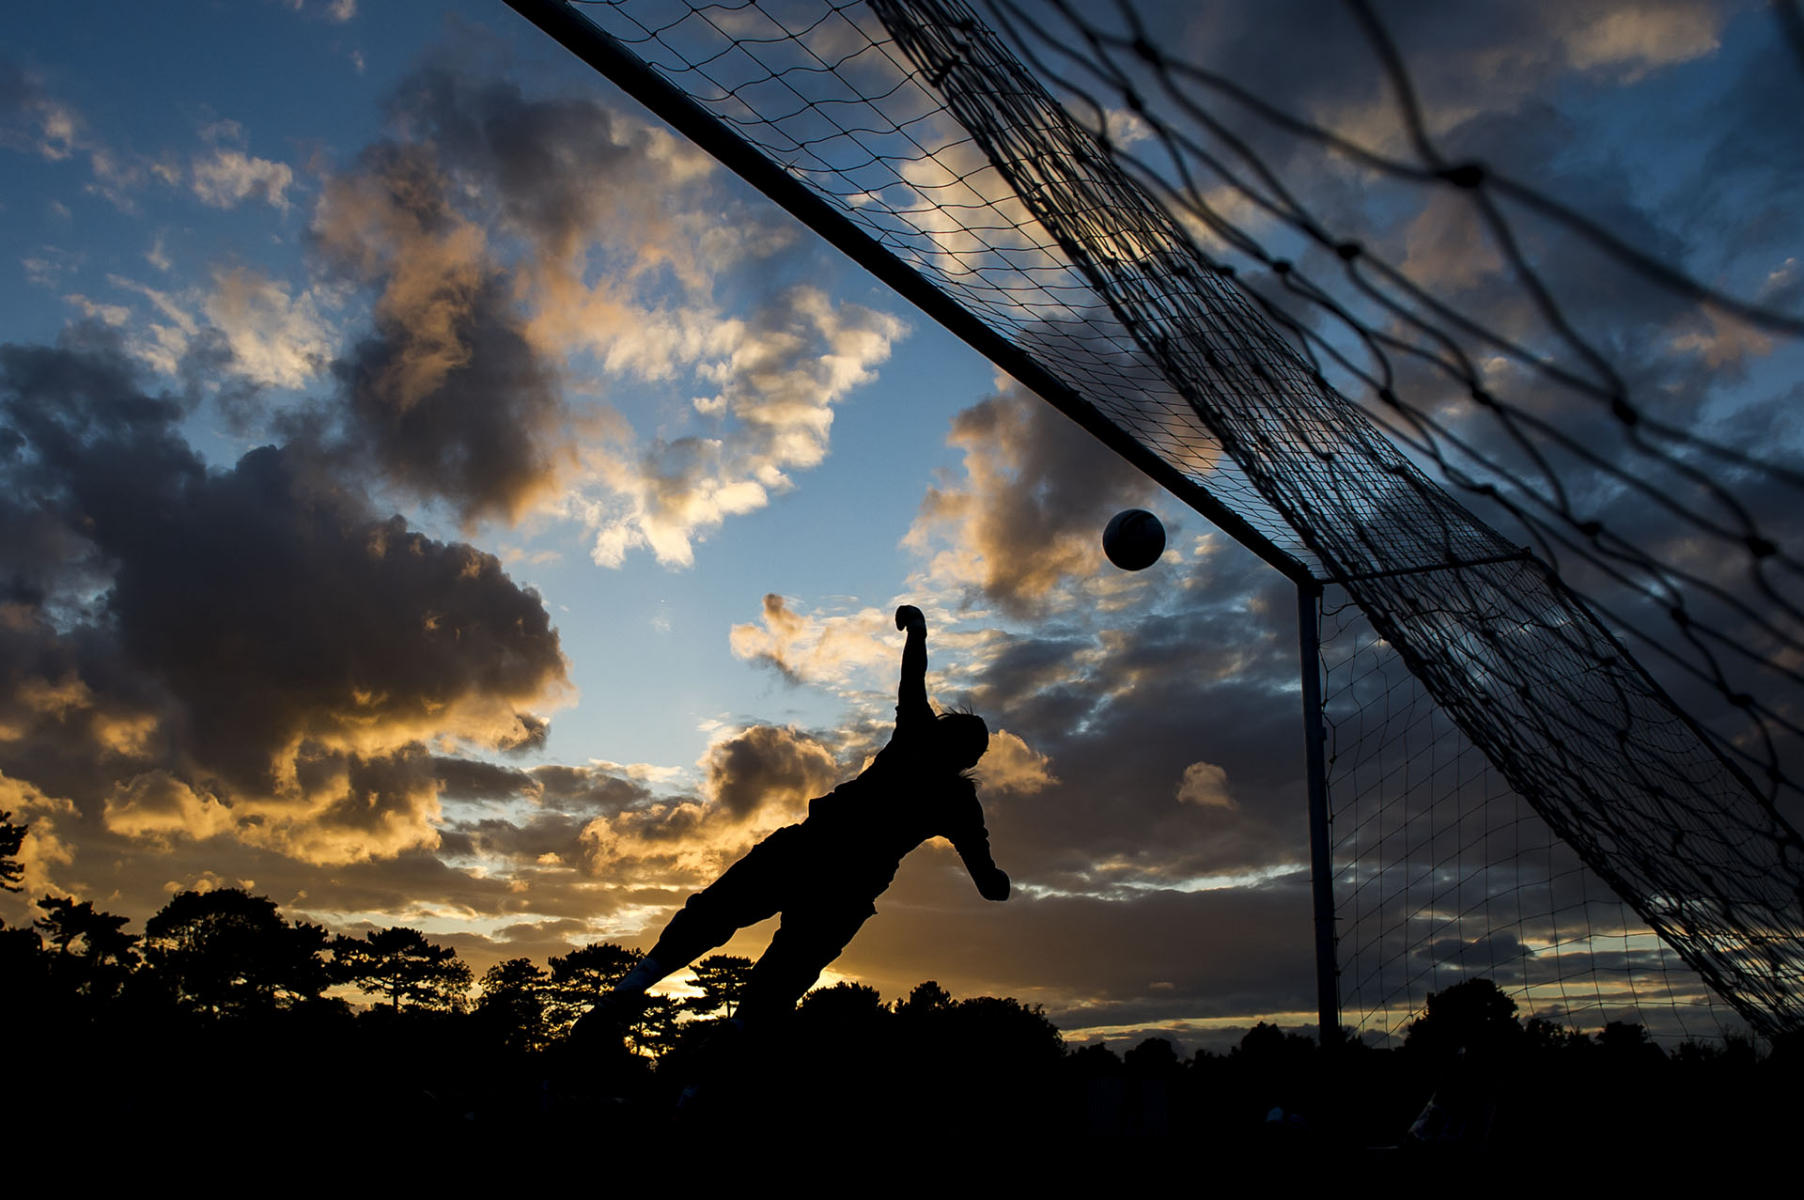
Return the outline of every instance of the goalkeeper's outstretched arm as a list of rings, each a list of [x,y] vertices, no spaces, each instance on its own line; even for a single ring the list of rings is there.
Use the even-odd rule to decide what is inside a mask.
[[[920,609],[911,605],[902,605],[895,611],[896,628],[907,631],[902,659],[897,703],[898,725],[915,716],[932,720],[932,710],[928,701],[925,678],[927,663],[926,640],[926,622]]]

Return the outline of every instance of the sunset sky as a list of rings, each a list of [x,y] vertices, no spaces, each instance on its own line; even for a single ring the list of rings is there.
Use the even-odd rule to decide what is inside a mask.
[[[1017,884],[1009,904],[985,904],[943,843],[917,850],[835,971],[897,997],[920,980],[1042,1004],[1069,1036],[1314,1019],[1294,593],[1288,584],[655,120],[499,2],[271,1],[38,8],[0,55],[0,583],[0,807],[31,823],[25,893],[0,899],[0,918],[25,923],[36,895],[69,893],[140,921],[185,887],[240,885],[338,931],[407,924],[455,947],[474,968],[605,939],[643,948],[683,897],[861,765],[886,737],[901,642],[889,616],[904,601],[928,613],[934,699],[984,713],[994,736],[979,776],[996,858]],[[1726,237],[1727,191],[1779,195],[1796,161],[1754,182],[1765,126],[1683,119],[1774,83],[1786,64],[1760,4],[1523,2],[1415,22],[1419,4],[1384,4],[1443,125],[1500,129],[1521,173],[1572,180],[1580,204],[1606,174],[1666,248],[1747,293],[1796,293],[1796,234]],[[1198,61],[1302,64],[1296,108],[1358,130],[1377,86],[1369,61],[1330,55],[1307,2],[1227,6],[1209,25],[1166,16]],[[1795,348],[1701,322],[1663,335],[1675,351],[1779,396],[1797,375]],[[1428,274],[1483,273],[1448,222],[1428,210],[1390,215],[1378,236]],[[1171,536],[1165,561],[1133,576],[1107,566],[1097,539],[1110,514],[1132,505],[1158,512]],[[728,947],[755,956],[770,925]]]

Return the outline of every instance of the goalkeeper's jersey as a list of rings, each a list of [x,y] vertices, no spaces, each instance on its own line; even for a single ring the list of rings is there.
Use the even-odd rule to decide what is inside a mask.
[[[890,741],[858,777],[811,801],[805,826],[834,861],[834,873],[848,887],[874,897],[890,885],[902,858],[927,839],[940,835],[951,841],[974,876],[994,868],[980,802],[973,781],[939,766],[933,743],[936,722],[930,707],[924,702],[898,706],[896,727]]]

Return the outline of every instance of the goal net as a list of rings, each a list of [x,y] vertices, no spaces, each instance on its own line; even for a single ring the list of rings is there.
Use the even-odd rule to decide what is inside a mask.
[[[1804,632],[1799,559],[1750,495],[1804,491],[1799,473],[1665,420],[1573,324],[1539,271],[1536,236],[1550,229],[1653,288],[1772,337],[1804,332],[1798,320],[1709,288],[1481,161],[1445,157],[1417,105],[1401,56],[1368,4],[1345,6],[1396,106],[1408,153],[1387,157],[1167,53],[1132,8],[942,0],[510,3],[1310,592],[1318,596],[1341,1010],[1361,1032],[1395,1032],[1439,986],[1482,974],[1511,990],[1528,1013],[1581,1025],[1636,1018],[1658,1033],[1715,1033],[1712,992],[1765,1035],[1804,1026],[1804,845],[1783,813],[1800,795],[1794,755]],[[1491,331],[1387,262],[1358,231],[1337,229],[1263,158],[1248,126],[1314,149],[1337,169],[1460,204],[1509,269],[1534,320],[1527,331]],[[1587,423],[1566,422],[1494,385],[1496,362],[1581,406]],[[1597,516],[1600,488],[1642,495],[1658,527],[1636,528]]]

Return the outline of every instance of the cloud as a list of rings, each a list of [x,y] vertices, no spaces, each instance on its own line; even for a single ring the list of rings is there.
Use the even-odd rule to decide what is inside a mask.
[[[56,163],[86,155],[90,178],[82,190],[101,197],[124,213],[136,212],[134,194],[154,178],[170,184],[179,177],[179,169],[167,160],[116,151],[92,137],[87,123],[72,106],[50,94],[42,79],[13,61],[0,58],[0,147],[35,155]]]
[[[990,743],[977,768],[977,774],[986,793],[1031,795],[1060,782],[1050,772],[1051,763],[1047,755],[1036,752],[1018,735],[999,728],[991,734]]]
[[[459,183],[497,201],[501,228],[531,243],[530,270],[568,286],[580,285],[584,263],[599,255],[617,259],[632,276],[667,264],[692,285],[707,286],[715,269],[700,251],[719,248],[699,224],[701,203],[714,197],[708,181],[716,166],[704,152],[656,127],[583,96],[528,98],[516,83],[467,68],[428,65],[399,86],[394,105],[405,127]],[[560,300],[571,299],[544,277],[538,282]]]
[[[1012,617],[1031,617],[1045,613],[1071,588],[1080,588],[1105,607],[1132,585],[1132,578],[1107,567],[1100,548],[1101,530],[1115,510],[1152,504],[1157,486],[1048,405],[1013,384],[956,416],[948,442],[963,453],[963,480],[930,489],[903,545],[931,557],[926,575],[937,585],[964,588],[972,598],[995,604]]]
[[[82,294],[73,293],[63,297],[65,301],[79,310],[85,316],[115,328],[125,325],[131,316],[131,310],[125,306],[99,303]]]
[[[0,810],[11,814],[11,824],[28,827],[16,858],[22,870],[18,882],[19,892],[14,895],[0,893],[0,902],[25,914],[25,919],[13,916],[14,924],[25,924],[36,917],[36,912],[25,912],[26,899],[49,894],[68,894],[68,889],[60,885],[53,874],[73,865],[76,849],[58,831],[60,825],[67,835],[78,822],[77,810],[71,800],[47,795],[31,784],[0,773]]]
[[[1720,6],[1673,0],[1667,3],[1639,6],[1633,9],[1558,6],[1576,17],[1562,33],[1561,39],[1568,63],[1581,70],[1608,69],[1630,83],[1656,68],[1684,62],[1714,53],[1720,47],[1720,32],[1727,15]]]
[[[340,364],[352,444],[367,444],[384,476],[421,496],[446,498],[466,524],[489,517],[510,521],[551,500],[596,528],[599,558],[617,563],[631,545],[652,545],[666,561],[689,561],[695,532],[766,503],[769,492],[786,488],[785,467],[813,466],[824,452],[829,405],[888,351],[867,341],[893,331],[889,319],[854,308],[836,314],[809,290],[749,321],[720,317],[705,293],[735,254],[721,234],[736,229],[759,247],[761,221],[721,222],[705,156],[667,134],[586,99],[529,99],[513,84],[429,66],[402,83],[394,103],[399,136],[366,148],[356,166],[328,181],[313,219],[314,244],[339,271],[378,288],[375,328]],[[602,409],[573,418],[550,356],[597,350],[608,369],[659,379],[695,369],[717,394],[702,403],[741,427],[720,437],[681,437],[638,451],[620,418]],[[683,298],[674,303],[637,294],[663,278],[673,271]],[[813,359],[790,364],[783,355],[810,352]],[[799,400],[811,388],[826,398]]]
[[[794,813],[802,810],[809,799],[827,793],[839,780],[838,764],[831,750],[811,736],[790,727],[760,725],[713,745],[708,756],[705,794],[738,821],[769,807]]]
[[[439,822],[441,814],[436,772],[425,746],[415,741],[381,753],[353,753],[302,745],[291,762],[292,778],[281,778],[273,796],[246,795],[239,803],[248,820],[239,837],[304,862],[327,865],[390,859],[410,850],[436,848],[440,842]]]
[[[196,157],[192,162],[191,188],[196,198],[209,207],[230,210],[251,197],[260,200],[279,210],[287,211],[289,204],[286,193],[294,181],[293,169],[284,164],[248,155],[244,151],[216,146],[208,157]]]
[[[358,9],[358,0],[284,0],[288,7],[296,13],[301,13],[334,23],[347,23],[356,17]]]
[[[125,836],[158,840],[177,835],[199,840],[232,830],[234,821],[231,811],[212,796],[198,794],[189,784],[162,770],[146,772],[116,783],[104,801],[103,816],[108,828]]]
[[[560,470],[567,466],[563,407],[553,368],[530,345],[506,279],[480,228],[454,210],[447,193],[448,182],[424,148],[381,143],[366,151],[356,169],[328,180],[314,216],[313,233],[321,253],[345,273],[379,287],[374,329],[337,365],[349,427],[346,452],[362,447],[388,479],[425,498],[444,498],[466,524],[491,516],[512,521],[557,487]]]
[[[481,803],[506,800],[518,797],[538,798],[543,786],[531,773],[516,767],[481,760],[449,756],[435,758],[434,767],[441,797],[446,800]]]
[[[807,802],[848,777],[833,749],[817,735],[787,726],[755,725],[718,736],[702,759],[704,782],[701,796],[655,796],[590,821],[581,832],[586,870],[617,887],[701,888],[767,833],[805,817]],[[664,906],[681,899],[681,890],[667,891]],[[660,907],[647,912],[648,919],[668,912]]]
[[[178,376],[190,349],[202,333],[202,327],[185,300],[168,291],[160,290],[116,274],[109,274],[107,278],[110,286],[142,295],[163,318],[164,322],[148,321],[142,330],[129,330],[126,345],[133,357],[166,376]]]
[[[906,328],[894,317],[853,304],[832,304],[820,290],[800,285],[763,304],[733,335],[722,357],[700,365],[699,375],[717,388],[714,395],[696,398],[695,409],[718,424],[719,432],[656,442],[637,452],[607,454],[601,460],[600,477],[613,494],[586,506],[586,518],[595,528],[593,558],[603,565],[618,566],[632,547],[649,548],[661,563],[687,566],[694,561],[693,543],[730,517],[766,507],[771,495],[793,487],[789,472],[816,467],[826,457],[834,407],[854,387],[870,381]]]
[[[1176,792],[1177,800],[1182,804],[1229,809],[1237,807],[1228,790],[1226,772],[1220,767],[1210,763],[1199,761],[1186,766]]]
[[[643,782],[632,777],[629,769],[609,765],[576,766],[550,764],[533,769],[532,775],[540,790],[539,799],[544,807],[575,814],[611,814],[651,799],[651,794]]]
[[[81,148],[83,121],[72,107],[49,94],[41,78],[10,59],[0,58],[0,147],[31,153],[52,161],[66,160]]]
[[[0,666],[10,686],[0,713],[0,770],[100,808],[112,833],[162,842],[224,833],[316,863],[388,856],[436,841],[439,782],[425,744],[503,749],[543,736],[543,720],[530,710],[557,701],[569,687],[557,636],[537,595],[514,584],[491,555],[415,533],[401,517],[378,518],[314,459],[306,443],[255,449],[227,471],[208,471],[177,431],[182,405],[142,391],[115,337],[90,328],[54,347],[0,347],[0,427],[16,452],[4,467],[11,499],[0,508],[0,528],[11,550]]]
[[[1607,0],[1532,0],[1474,21],[1469,13],[1423,0],[1411,0],[1385,9],[1382,22],[1404,55],[1431,130],[1439,133],[1480,111],[1501,111],[1545,97],[1554,81],[1578,79],[1613,86],[1639,83],[1662,68],[1714,54],[1730,15],[1729,7],[1710,0],[1660,0],[1626,9]],[[1271,79],[1287,80],[1282,105],[1385,151],[1403,150],[1405,131],[1362,31],[1346,12],[1320,10],[1302,0],[1285,0],[1279,5],[1225,5],[1204,22],[1177,10],[1166,16],[1184,27],[1161,32],[1189,58],[1211,64],[1269,99]]]
[[[900,320],[798,284],[775,293],[747,272],[794,244],[794,232],[720,182],[708,156],[666,132],[583,97],[528,98],[518,86],[465,68],[428,65],[400,85],[394,102],[398,139],[366,151],[360,168],[329,185],[314,227],[329,255],[383,288],[377,319],[384,346],[360,351],[350,365],[353,403],[366,434],[434,409],[433,430],[384,441],[408,449],[436,439],[467,458],[479,447],[506,446],[506,485],[457,488],[463,516],[516,516],[563,488],[556,509],[590,526],[596,562],[618,566],[633,549],[647,549],[669,566],[693,563],[694,544],[730,517],[759,509],[827,454],[834,406],[871,379],[906,330]],[[693,411],[685,427],[645,441],[616,413],[594,408],[577,434],[580,464],[548,457],[561,409],[538,398],[551,374],[531,356],[592,356],[610,376],[692,386]],[[476,391],[512,425],[465,436],[472,417],[434,391],[485,356],[496,365]],[[390,474],[419,491],[460,463],[435,454],[425,471],[391,451],[381,461]],[[766,295],[745,315],[723,313],[714,294],[724,279],[742,277]]]
[[[249,268],[240,267],[215,271],[212,291],[203,303],[207,317],[223,335],[233,357],[233,368],[255,383],[290,388],[300,388],[327,365],[337,336],[320,310],[326,305],[318,291],[310,288],[291,298],[289,286]]]
[[[106,278],[111,287],[143,297],[156,316],[135,321],[131,306],[98,302],[78,292],[63,297],[85,316],[120,330],[130,356],[191,390],[219,392],[224,399],[267,387],[302,388],[328,366],[339,336],[328,313],[344,304],[341,290],[315,283],[294,293],[289,284],[248,266],[215,268],[210,288],[161,289],[112,272]],[[170,265],[159,239],[148,259],[165,269]],[[228,403],[228,416],[240,416]]]
[[[1717,308],[1705,306],[1695,314],[1680,319],[1679,326],[1668,341],[1669,348],[1679,354],[1696,354],[1711,371],[1731,370],[1739,372],[1747,360],[1772,353],[1774,346],[1772,339],[1757,329],[1725,315]]]
[[[890,674],[900,656],[890,614],[866,607],[854,613],[831,616],[806,615],[790,608],[786,599],[773,593],[763,597],[761,624],[736,624],[729,631],[729,645],[735,657],[771,666],[792,682],[845,686],[856,673]]]

